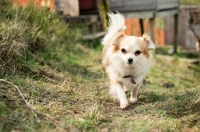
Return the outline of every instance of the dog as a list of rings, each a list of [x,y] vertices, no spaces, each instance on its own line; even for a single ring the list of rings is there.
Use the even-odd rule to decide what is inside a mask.
[[[114,14],[115,13],[109,12],[111,13],[107,13],[109,18],[109,22],[108,29],[107,33],[102,40],[103,48],[103,56],[102,60],[103,66],[110,80],[110,87],[109,94],[114,98],[119,100],[121,109],[126,109],[129,105],[126,94],[126,90],[131,90],[130,100],[133,104],[138,100],[137,97],[138,91],[142,84],[144,78],[147,72],[149,71],[153,57],[152,50],[155,50],[155,45],[148,34],[145,34],[141,37],[131,36],[125,35],[124,29],[126,29],[124,16],[118,12]]]

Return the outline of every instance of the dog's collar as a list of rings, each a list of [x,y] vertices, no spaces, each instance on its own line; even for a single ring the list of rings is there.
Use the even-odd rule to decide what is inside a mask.
[[[131,82],[134,84],[136,84],[136,82],[134,80],[134,76],[130,75],[126,75],[122,77],[125,78],[131,78]]]
[[[131,75],[126,75],[122,77],[125,78],[130,78],[128,77],[133,78],[135,78]]]

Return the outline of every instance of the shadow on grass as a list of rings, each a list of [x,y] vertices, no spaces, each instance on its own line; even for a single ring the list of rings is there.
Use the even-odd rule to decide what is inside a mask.
[[[157,107],[159,108],[166,111],[166,114],[172,117],[177,118],[181,118],[179,117],[195,114],[200,114],[199,111],[200,113],[200,105],[199,103],[195,103],[194,99],[195,99],[196,96],[197,98],[197,91],[193,91],[191,92],[187,92],[183,94],[178,94],[171,97],[169,98],[172,98],[172,101],[169,101],[165,103],[162,104],[164,105]]]
[[[169,116],[173,118],[180,118],[184,116],[193,115],[199,115],[200,117],[200,103],[195,103],[195,98],[198,99],[197,94],[198,91],[189,91],[191,92],[186,92],[182,94],[172,95],[166,95],[162,94],[162,95],[157,94],[154,92],[145,92],[139,93],[139,99],[137,103],[131,104],[129,108],[127,109],[135,109],[135,107],[139,107],[139,106],[151,104],[151,108],[154,107],[155,109],[159,109],[166,112],[166,116]],[[191,125],[196,125],[194,124],[200,122],[200,118],[196,118],[191,121]]]
[[[171,117],[173,118],[177,118],[177,119],[181,118],[185,116],[195,115],[196,116],[189,120],[189,127],[192,127],[197,125],[200,124],[200,102],[196,103],[195,104],[194,98],[195,100],[195,96],[197,100],[199,98],[196,95],[197,91],[192,91],[194,92],[187,92],[183,94],[176,95],[172,97],[173,101],[168,101],[167,103],[163,103],[161,106],[157,107],[162,110],[166,111],[166,115]]]
[[[69,45],[61,47],[55,50],[55,48],[54,46],[50,47],[47,49],[40,49],[39,53],[35,58],[35,60],[31,59],[26,62],[27,63],[28,61],[28,65],[27,67],[29,72],[30,72],[29,67],[35,71],[40,72],[38,73],[42,75],[44,72],[44,75],[53,79],[55,78],[53,74],[51,75],[46,75],[48,74],[46,70],[53,70],[57,72],[66,73],[64,74],[69,73],[67,76],[79,76],[82,78],[86,78],[91,79],[100,78],[101,76],[101,74],[97,72],[93,72],[89,70],[88,70],[92,65],[94,63],[99,63],[100,66],[100,60],[89,60],[90,54],[86,46],[84,46],[75,44],[73,45]],[[43,67],[47,67],[48,68],[43,68]],[[91,62],[94,61],[96,62]],[[36,73],[31,73],[34,74]]]
[[[10,131],[14,130],[29,131],[34,131],[40,128],[48,130],[49,129],[55,129],[58,121],[63,118],[63,113],[67,113],[71,115],[81,112],[70,107],[78,103],[82,104],[85,102],[82,100],[78,98],[80,97],[75,97],[75,94],[73,90],[56,90],[47,88],[33,84],[35,80],[29,81],[25,84],[22,80],[26,79],[17,77],[16,82],[12,82],[13,86],[6,83],[0,83],[0,118],[1,122],[0,127],[0,131]],[[54,115],[52,115],[53,109],[59,105],[59,113],[55,111]],[[25,101],[32,103],[28,106]],[[19,89],[22,93],[21,95],[17,89]],[[16,78],[14,77],[11,79],[13,80]]]
[[[140,93],[139,98],[139,102],[148,103],[154,103],[164,101],[168,99],[168,96],[163,94],[161,95],[159,95],[152,91],[153,92],[146,92]]]
[[[55,113],[56,117],[58,121],[63,118],[62,112],[71,115],[69,116],[82,112],[78,105],[74,104],[84,104],[91,101],[86,101],[79,97],[75,95],[74,91],[78,86],[80,82],[76,80],[83,79],[96,81],[97,78],[102,78],[102,74],[97,72],[93,72],[88,69],[93,63],[89,65],[86,63],[93,60],[85,59],[85,58],[90,56],[89,51],[84,49],[86,47],[69,45],[64,48],[60,47],[61,50],[49,47],[48,49],[39,49],[34,59],[30,58],[20,70],[21,74],[17,77],[7,77],[7,80],[11,80],[12,83],[18,86],[21,91],[24,95],[26,100],[30,100],[31,101],[39,106],[38,111],[50,115],[52,111],[50,107],[48,108],[46,107],[52,103],[57,103],[62,104],[63,109],[60,109],[59,113]],[[56,126],[55,122],[50,119],[46,116],[39,113],[35,113],[29,108],[28,108],[20,95],[14,87],[7,84],[0,84],[0,120],[4,121],[0,126],[0,130],[10,131],[14,129],[25,130],[33,131],[34,130],[45,127],[53,128]],[[47,88],[39,85],[47,78],[53,79],[52,83],[60,83],[55,86],[59,87],[63,81],[64,77],[68,78],[67,76],[71,76],[69,78],[76,79],[75,81],[72,81],[72,89],[70,86],[70,90],[66,91],[58,91],[54,89],[55,85],[52,85],[52,89]],[[64,73],[65,77],[57,75],[56,73]],[[24,82],[27,80],[26,76],[29,76],[31,81],[29,82]],[[38,84],[32,84],[36,80]],[[93,61],[99,61],[100,66],[100,60],[95,60]],[[35,126],[31,126],[32,122]],[[70,81],[65,83],[70,83],[71,79]],[[61,107],[59,105],[58,109]],[[54,117],[51,118],[54,120]],[[30,128],[26,126],[30,126]],[[52,71],[54,72],[47,72]]]

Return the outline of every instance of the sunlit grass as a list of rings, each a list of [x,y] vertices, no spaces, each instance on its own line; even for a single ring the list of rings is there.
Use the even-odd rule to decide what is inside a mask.
[[[153,131],[200,131],[200,116],[199,112],[200,108],[200,71],[198,66],[182,62],[178,56],[172,57],[168,59],[155,55],[154,62],[150,71],[145,78],[144,84],[139,92],[139,101],[134,104],[130,104],[129,108],[125,110],[121,110],[118,101],[114,100],[108,95],[109,85],[109,80],[103,69],[101,62],[101,51],[102,47],[99,40],[91,41],[77,41],[81,33],[67,26],[66,29],[59,29],[59,25],[65,24],[56,20],[57,25],[50,27],[53,32],[48,32],[50,36],[41,36],[43,41],[36,41],[43,46],[36,47],[27,58],[18,64],[20,67],[17,71],[7,72],[5,75],[1,74],[0,87],[0,131],[75,131],[136,131],[140,132]],[[34,34],[28,42],[35,38]],[[66,34],[62,33],[67,29]],[[126,94],[130,97],[130,92]],[[49,21],[48,18],[45,23]]]
[[[180,0],[181,4],[195,4],[199,5],[200,3],[200,1],[198,0]]]

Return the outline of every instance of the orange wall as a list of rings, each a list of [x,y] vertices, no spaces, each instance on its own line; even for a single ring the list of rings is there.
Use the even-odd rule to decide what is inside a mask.
[[[127,29],[126,27],[125,33],[128,35],[141,36],[140,26],[139,21],[139,19],[131,18],[126,18],[125,22]]]
[[[140,36],[142,35],[140,27],[139,19],[137,18],[126,18],[125,22],[127,29],[126,27],[125,33],[128,35]],[[162,46],[164,45],[164,30],[157,27],[155,27],[154,31],[155,37],[155,41],[154,43],[159,45]],[[145,21],[144,24],[144,32],[146,33],[150,33],[150,27],[149,23]]]
[[[16,6],[23,6],[24,7],[31,3],[34,3],[38,5],[38,7],[42,7],[48,4],[45,3],[49,3],[51,4],[47,6],[49,7],[51,11],[54,10],[54,0],[13,0],[13,5]]]

